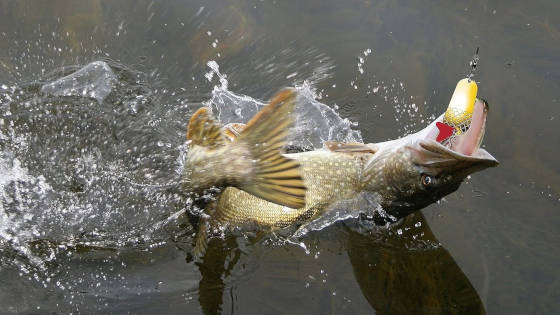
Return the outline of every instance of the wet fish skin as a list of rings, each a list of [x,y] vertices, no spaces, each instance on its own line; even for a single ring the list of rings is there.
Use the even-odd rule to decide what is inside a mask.
[[[294,208],[304,207],[305,203],[305,187],[299,171],[299,163],[281,154],[286,144],[289,129],[293,124],[293,118],[291,113],[295,105],[295,90],[285,89],[276,94],[268,105],[266,106],[250,120],[239,135],[231,142],[226,141],[227,134],[222,132],[221,128],[211,117],[207,108],[200,108],[190,120],[187,131],[187,140],[191,142],[190,149],[184,169],[186,179],[183,186],[187,189],[204,189],[214,185],[235,186],[261,198],[272,202]]]
[[[227,187],[218,198],[215,211],[211,218],[219,224],[225,224],[240,225],[249,222],[273,228],[282,228],[298,222],[303,222],[319,215],[329,205],[339,200],[348,199],[362,190],[364,186],[362,182],[362,170],[370,155],[366,153],[359,153],[351,155],[343,153],[332,152],[328,150],[318,150],[303,153],[287,154],[286,156],[300,163],[300,170],[307,189],[305,207],[295,209],[266,201],[234,187]]]
[[[226,143],[211,150],[192,147],[192,158],[186,164],[186,169],[190,170],[191,181],[199,186],[210,185],[212,181],[226,186],[216,201],[209,204],[206,210],[207,216],[202,218],[194,252],[197,257],[204,252],[209,232],[217,227],[238,226],[255,224],[264,228],[275,229],[301,223],[317,217],[334,204],[365,192],[371,195],[388,216],[381,220],[394,221],[428,205],[456,190],[469,174],[498,164],[496,159],[479,147],[485,124],[487,105],[478,104],[481,132],[473,134],[479,138],[469,140],[478,142],[472,155],[461,154],[433,140],[432,136],[436,123],[442,119],[442,115],[423,130],[400,139],[372,144],[350,143],[326,143],[325,149],[293,154],[283,154],[282,149],[287,133],[278,134],[280,127],[291,126],[294,94],[293,90],[284,95],[285,105],[274,105],[274,101],[260,112],[251,121],[245,129],[240,125],[236,125],[234,130],[223,132],[229,140],[222,140],[217,134],[215,124],[209,128],[217,141]],[[233,160],[240,158],[251,162],[240,169],[231,166]],[[272,146],[262,156],[251,147]],[[203,173],[197,170],[205,162],[212,168]],[[256,124],[272,125],[267,129],[255,128]],[[209,138],[201,136],[198,142],[204,142]],[[253,140],[243,143],[244,137]],[[271,145],[266,139],[274,139]],[[278,120],[287,122],[278,125]],[[260,131],[250,136],[245,134]],[[260,136],[265,140],[259,143]]]

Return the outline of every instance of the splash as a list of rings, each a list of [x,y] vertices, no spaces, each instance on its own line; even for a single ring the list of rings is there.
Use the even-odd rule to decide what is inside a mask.
[[[364,221],[373,223],[373,217],[375,213],[384,212],[379,204],[375,195],[363,192],[351,199],[338,202],[329,207],[328,211],[316,219],[302,225],[293,235],[295,237],[300,237],[314,231],[320,231],[332,225],[337,222],[350,220],[354,220],[363,217],[369,220]]]
[[[184,119],[192,109],[183,100],[169,106],[155,102],[158,98],[143,78],[149,76],[113,62],[99,61],[81,67],[75,66],[56,69],[37,82],[11,86],[0,84],[0,196],[0,250],[8,250],[14,253],[6,264],[16,264],[19,270],[44,269],[43,284],[55,271],[45,271],[47,267],[85,247],[99,250],[120,250],[128,248],[150,248],[167,243],[169,238],[190,242],[193,233],[181,223],[185,212],[200,214],[191,197],[180,189],[182,162],[187,151],[184,141]],[[356,124],[340,116],[335,109],[319,101],[320,97],[312,86],[317,77],[314,73],[312,78],[297,85],[298,95],[295,124],[290,133],[289,144],[306,150],[321,149],[324,141],[361,142],[362,138]],[[228,75],[221,73],[217,62],[208,62],[209,71],[204,75],[208,81],[217,82],[204,105],[210,106],[221,123],[246,122],[265,105],[264,101],[229,90]],[[356,217],[356,212],[348,213],[341,206],[331,215],[306,227],[300,234],[322,229],[338,221]],[[366,210],[376,209],[373,205],[357,203]],[[101,78],[108,78],[109,84],[103,85]]]
[[[101,61],[95,61],[68,75],[46,84],[41,87],[41,92],[47,94],[58,96],[81,96],[95,98],[98,102],[102,102],[105,98],[112,90],[113,85],[117,80],[116,76],[109,65],[105,62]]]
[[[361,142],[362,138],[359,130],[355,130],[356,124],[347,119],[340,117],[335,110],[317,100],[318,97],[313,87],[305,80],[301,85],[296,86],[298,97],[296,101],[295,124],[290,133],[288,144],[310,150],[322,148],[324,141]],[[210,107],[217,118],[222,124],[246,122],[256,114],[267,103],[245,95],[240,95],[228,90],[227,76],[220,73],[218,65],[214,60],[207,64],[211,69],[210,73],[215,73],[219,80],[221,86],[214,86],[211,99],[204,104]],[[213,76],[207,73],[205,78],[212,80]]]
[[[213,73],[217,75],[219,79],[220,85],[219,89],[224,91],[228,89],[228,83],[227,76],[224,74],[220,73],[218,63],[215,61],[208,61],[207,66],[212,70],[205,74],[205,77],[209,80],[207,81],[212,81],[213,75]]]
[[[298,94],[296,101],[295,118],[295,123],[290,132],[288,144],[303,150],[309,150],[322,149],[324,141],[357,142],[363,142],[360,131],[355,129],[357,125],[349,120],[341,117],[334,109],[318,101],[318,96],[309,81],[305,81],[296,87]],[[211,69],[205,76],[211,83],[215,75],[219,78],[219,85],[214,86],[211,99],[203,104],[212,109],[213,113],[222,124],[237,123],[245,123],[255,115],[267,103],[245,95],[240,95],[228,90],[227,76],[221,73],[216,62],[212,61],[207,64]],[[306,224],[286,239],[287,240],[293,237],[298,238],[310,232],[323,229],[337,222],[357,218],[365,212],[370,216],[381,208],[372,196],[361,194],[354,199],[334,205],[326,214],[315,220]],[[366,57],[372,50],[367,50],[363,52]]]
[[[436,115],[428,113],[429,107],[426,101],[408,93],[405,82],[397,78],[387,79],[379,79],[373,71],[371,65],[376,61],[371,59],[374,55],[374,51],[369,47],[358,54],[356,58],[357,62],[357,67],[353,78],[349,84],[358,93],[365,93],[365,97],[369,98],[374,112],[377,111],[379,116],[383,117],[382,111],[388,106],[392,115],[391,119],[395,122],[396,130],[400,136],[411,134],[423,128],[428,123],[435,119]]]
[[[142,79],[142,75],[114,62],[98,61],[81,67],[73,66],[56,69],[37,82],[10,86],[0,85],[0,251],[13,253],[2,257],[2,265],[17,265],[19,270],[44,269],[49,263],[67,255],[77,248],[120,248],[158,244],[168,236],[157,223],[170,214],[179,211],[186,203],[186,199],[177,188],[179,180],[175,164],[181,149],[183,129],[183,122],[170,132],[176,117],[178,112],[186,110],[184,106],[175,106],[163,114],[159,109],[162,104],[153,102],[154,96]],[[159,127],[162,121],[166,122],[165,128]]]
[[[154,101],[156,97],[143,78],[148,76],[106,59],[81,66],[69,66],[53,70],[36,82],[10,86],[0,83],[0,226],[0,251],[11,251],[12,255],[3,255],[3,265],[17,265],[20,270],[42,269],[38,277],[56,272],[44,269],[80,248],[112,249],[160,246],[171,234],[184,235],[185,227],[178,228],[186,207],[194,214],[198,211],[189,195],[180,190],[181,163],[187,151],[184,141],[184,122],[175,117],[188,117],[185,103],[167,107]],[[290,137],[290,144],[309,149],[321,148],[323,140],[360,141],[362,136],[351,121],[342,118],[330,107],[316,100],[317,95],[308,82],[297,87],[300,94],[295,126]],[[206,104],[211,106],[222,123],[246,121],[264,105],[262,101],[229,91],[227,77],[216,62],[209,62],[208,80],[218,80]]]
[[[28,170],[22,166],[20,161],[12,156],[7,152],[0,152],[0,246],[4,248],[8,246],[14,249],[32,262],[36,266],[40,268],[44,268],[43,261],[31,252],[26,242],[35,238],[41,237],[42,232],[37,221],[43,219],[32,211],[20,211],[24,208],[31,209],[34,205],[32,200],[40,196],[44,196],[53,189],[42,176],[35,177],[29,174]]]

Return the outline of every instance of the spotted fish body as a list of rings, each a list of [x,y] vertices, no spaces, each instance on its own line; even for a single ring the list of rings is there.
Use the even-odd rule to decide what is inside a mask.
[[[284,154],[288,129],[292,126],[295,95],[295,90],[282,90],[245,125],[236,124],[223,128],[214,121],[206,108],[199,109],[190,120],[187,133],[189,148],[185,165],[185,177],[184,188],[190,192],[216,186],[224,188],[215,201],[210,202],[205,210],[206,214],[201,217],[193,254],[199,258],[205,251],[208,237],[216,228],[254,225],[273,230],[304,222],[318,217],[339,201],[351,200],[354,196],[364,193],[372,195],[391,220],[401,218],[423,207],[456,190],[464,178],[472,173],[498,164],[497,160],[480,147],[484,132],[488,103],[477,100],[472,111],[472,123],[467,131],[457,136],[448,147],[437,141],[437,126],[444,120],[443,114],[423,130],[400,139],[372,144],[327,142],[324,149],[294,154]]]
[[[213,218],[221,224],[229,224],[238,225],[250,222],[273,228],[281,228],[316,217],[329,205],[339,200],[348,199],[360,192],[363,188],[362,179],[362,171],[370,154],[362,153],[351,155],[343,153],[332,152],[328,150],[319,150],[315,151],[285,155],[300,163],[300,169],[304,183],[307,189],[305,197],[305,207],[294,209],[267,201],[234,187],[228,187],[220,194]]]

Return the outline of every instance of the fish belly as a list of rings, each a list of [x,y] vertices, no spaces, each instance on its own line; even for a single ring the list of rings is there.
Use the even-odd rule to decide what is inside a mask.
[[[357,156],[341,153],[337,153],[324,150],[285,155],[296,160],[301,164],[302,175],[306,188],[306,204],[304,208],[294,209],[266,201],[234,187],[228,187],[219,196],[213,217],[217,222],[237,225],[249,223],[280,228],[318,216],[331,204],[340,200],[349,199],[361,190],[360,176],[364,161]]]

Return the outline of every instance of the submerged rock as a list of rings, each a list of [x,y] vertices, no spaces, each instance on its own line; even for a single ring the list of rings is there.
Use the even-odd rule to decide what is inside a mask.
[[[75,96],[90,97],[95,99],[101,103],[107,95],[112,91],[113,85],[117,80],[116,76],[109,65],[105,62],[101,61],[95,61],[68,75],[60,78],[52,82],[43,85],[41,89],[42,93],[58,96]]]

